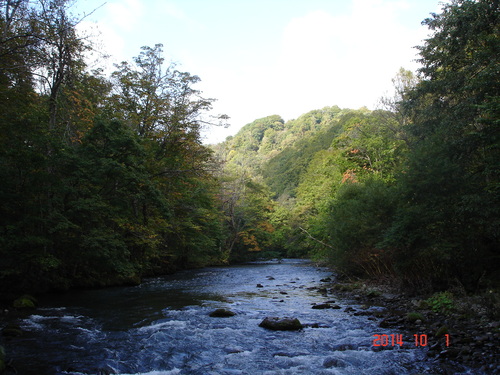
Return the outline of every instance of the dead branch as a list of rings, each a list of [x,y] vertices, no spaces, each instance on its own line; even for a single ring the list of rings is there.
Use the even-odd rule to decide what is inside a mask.
[[[329,248],[334,249],[334,247],[312,236],[308,231],[303,228],[299,226],[299,230],[300,228],[308,237],[317,242]]]

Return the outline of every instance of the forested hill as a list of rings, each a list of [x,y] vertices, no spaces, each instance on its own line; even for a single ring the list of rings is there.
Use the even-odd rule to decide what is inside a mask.
[[[456,286],[470,290],[486,287],[498,288],[500,259],[500,143],[499,4],[494,1],[458,1],[445,6],[442,14],[435,14],[424,22],[434,34],[419,48],[422,66],[417,76],[402,69],[394,76],[394,93],[381,99],[381,109],[377,111],[341,109],[335,106],[312,111],[286,123],[277,115],[257,120],[245,126],[237,135],[214,147],[215,153],[224,166],[223,182],[230,232],[234,241],[228,243],[233,260],[243,256],[250,250],[258,251],[262,249],[287,256],[306,256],[329,261],[339,271],[349,275],[392,279],[410,289],[430,290]]]
[[[245,126],[233,137],[228,137],[225,142],[213,147],[217,154],[225,160],[228,164],[241,167],[263,175],[267,183],[276,194],[280,195],[289,188],[294,189],[298,181],[298,176],[314,152],[329,147],[333,138],[341,129],[340,118],[352,110],[342,110],[338,107],[334,106],[308,112],[297,119],[286,122],[279,116],[275,115],[256,120]]]
[[[256,120],[242,128],[234,137],[228,137],[226,141],[212,147],[224,167],[224,178],[231,191],[230,197],[237,197],[236,212],[232,212],[241,226],[252,232],[255,243],[263,243],[267,249],[277,254],[293,256],[308,256],[314,253],[321,240],[311,240],[311,234],[305,229],[311,226],[309,221],[317,218],[320,208],[335,198],[336,191],[345,184],[371,179],[376,179],[388,184],[393,182],[402,162],[402,155],[406,152],[407,146],[400,133],[401,121],[395,113],[388,110],[371,111],[365,108],[354,110],[334,106],[312,111],[285,123],[281,117],[275,115]],[[258,211],[259,223],[268,223],[272,233],[257,230],[254,220],[257,210],[252,211],[251,226],[246,224],[248,216],[245,210],[237,211],[244,207],[248,209],[249,204],[256,196],[271,209]],[[415,78],[411,72],[401,70],[398,77],[402,85],[408,86],[415,83]],[[233,257],[240,252],[237,247],[232,250]],[[388,106],[392,99],[386,98]]]
[[[268,256],[301,256],[326,261],[347,275],[389,279],[412,290],[440,290],[453,286],[468,290],[499,287],[500,243],[500,8],[497,0],[457,0],[443,6],[443,12],[423,21],[432,33],[419,49],[421,67],[416,75],[403,69],[395,73],[393,93],[381,99],[381,110],[343,109],[335,106],[314,110],[286,123],[278,114],[256,120],[222,143],[210,148],[202,144],[200,131],[214,102],[193,88],[200,78],[164,64],[162,46],[143,47],[134,61],[120,63],[109,77],[86,66],[84,52],[93,49],[86,38],[77,33],[78,19],[69,13],[71,2],[44,0],[45,8],[29,2],[0,2],[0,275],[0,296],[83,286],[101,286],[122,283],[138,283],[143,276],[167,273],[181,268],[230,263]]]
[[[214,147],[219,152],[223,153],[224,157],[231,163],[255,170],[259,169],[266,162],[288,147],[293,146],[298,140],[311,135],[322,129],[329,127],[336,121],[336,117],[342,112],[341,108],[336,107],[327,107],[320,110],[315,110],[301,116],[296,120],[285,122],[278,114],[255,120],[251,123],[246,125],[234,136],[227,137],[226,141]]]

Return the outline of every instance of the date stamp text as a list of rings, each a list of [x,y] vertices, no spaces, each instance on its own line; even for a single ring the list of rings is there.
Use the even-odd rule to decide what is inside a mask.
[[[373,340],[372,346],[384,346],[382,347],[391,346],[396,346],[413,345],[416,347],[426,347],[429,343],[427,334],[414,334],[413,340],[405,340],[402,334],[375,334]],[[444,334],[443,338],[446,347],[450,346],[450,334]]]

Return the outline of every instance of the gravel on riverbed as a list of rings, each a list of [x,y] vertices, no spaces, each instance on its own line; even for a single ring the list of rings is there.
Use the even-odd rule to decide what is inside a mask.
[[[478,369],[486,374],[500,374],[500,296],[492,291],[486,291],[479,295],[469,296],[463,291],[437,295],[433,300],[431,295],[410,296],[400,292],[390,285],[364,281],[346,282],[325,281],[320,289],[327,292],[326,295],[340,298],[353,304],[344,310],[354,315],[367,315],[372,320],[378,320],[380,328],[392,328],[395,334],[403,335],[410,346],[426,350],[427,356],[438,363],[445,374],[455,374],[454,368],[461,365]],[[385,347],[378,342],[379,346],[372,349],[377,350],[390,349],[391,343]],[[441,296],[449,296],[452,303]],[[426,347],[420,346],[421,342]]]

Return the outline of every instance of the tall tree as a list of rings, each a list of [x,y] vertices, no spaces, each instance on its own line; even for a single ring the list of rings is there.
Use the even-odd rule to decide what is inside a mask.
[[[168,75],[162,74],[161,47],[145,48],[135,64],[115,74],[115,97],[110,96],[111,85],[98,70],[87,71],[82,54],[87,47],[86,41],[75,32],[78,20],[69,13],[69,2],[64,0],[16,1],[0,1],[0,110],[0,176],[4,182],[0,187],[0,292],[65,288],[77,285],[107,285],[151,273],[169,271],[179,266],[202,265],[220,260],[221,222],[216,182],[212,175],[211,152],[201,143],[200,130],[204,123],[203,114],[210,108],[211,100],[203,99],[193,86],[199,78],[170,69]]]
[[[418,84],[419,80],[417,76],[412,72],[401,67],[396,75],[392,80],[394,90],[391,96],[384,96],[380,98],[379,104],[380,108],[385,111],[380,113],[384,118],[384,125],[394,133],[395,137],[404,141],[409,146],[411,143],[406,127],[411,123],[411,118],[408,109],[403,104],[408,97],[408,93]]]
[[[224,245],[225,259],[229,261],[239,261],[251,259],[252,255],[265,249],[271,245],[271,233],[275,231],[271,221],[271,213],[273,209],[273,204],[267,186],[251,178],[246,172],[241,170],[237,172],[233,170],[232,173],[228,173],[223,178],[221,186],[221,199],[224,215],[225,241]]]
[[[134,132],[139,136],[146,151],[146,167],[149,174],[149,178],[163,195],[169,211],[169,225],[164,237],[164,246],[172,259],[184,264],[203,263],[203,250],[217,249],[218,227],[211,224],[221,222],[217,220],[205,220],[209,217],[215,218],[218,205],[215,201],[215,187],[212,175],[212,162],[211,151],[202,144],[200,130],[207,123],[203,117],[211,108],[213,99],[205,99],[193,86],[199,81],[198,77],[185,72],[181,72],[172,64],[165,69],[162,46],[158,44],[153,47],[143,47],[141,53],[134,60],[134,64],[123,62],[113,74],[114,92],[109,102],[108,113],[120,119]],[[148,202],[143,201],[140,208],[146,221],[150,219],[150,213],[155,210]]]
[[[500,237],[500,157],[500,76],[498,72],[500,51],[499,0],[456,0],[444,6],[441,14],[434,14],[424,22],[434,34],[420,47],[422,80],[409,95],[403,106],[411,113],[412,124],[407,129],[413,141],[407,172],[402,176],[403,207],[390,235],[401,248],[401,266],[424,277],[437,280],[446,276],[459,278],[467,287],[476,287],[485,275],[492,276],[499,264],[498,244]]]

